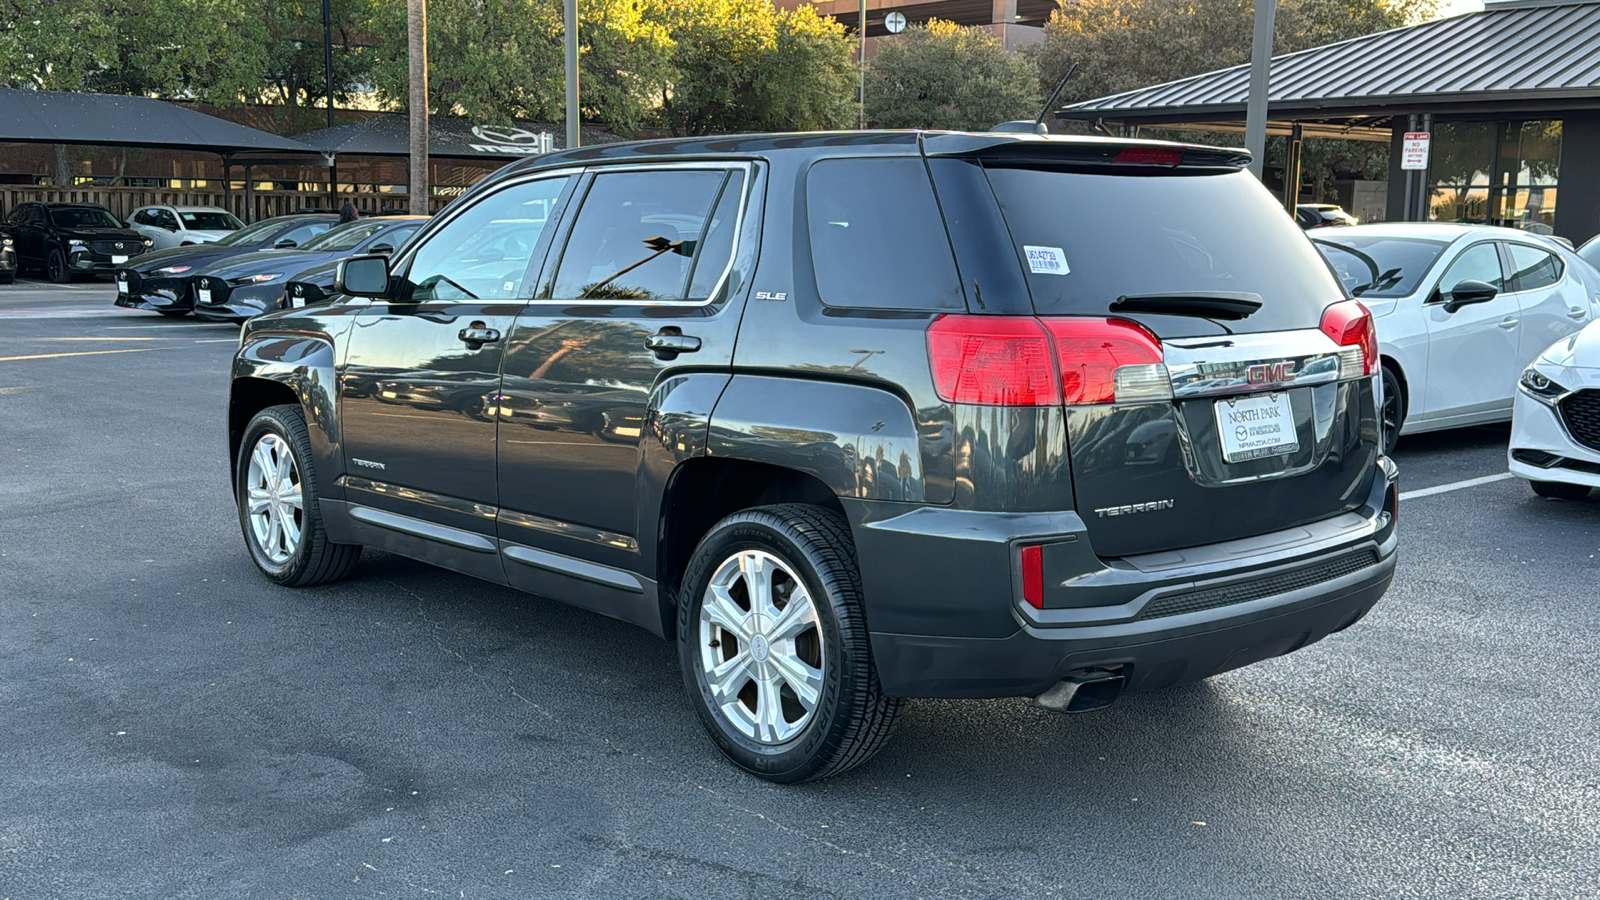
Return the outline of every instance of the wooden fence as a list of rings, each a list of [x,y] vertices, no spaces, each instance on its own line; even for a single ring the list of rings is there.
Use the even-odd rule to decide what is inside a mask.
[[[124,222],[138,208],[149,205],[215,206],[227,209],[248,223],[309,208],[329,208],[327,193],[256,190],[252,191],[186,190],[159,188],[88,186],[60,188],[46,186],[0,185],[0,218],[18,204],[30,202],[94,203],[105,207]],[[390,210],[406,210],[410,204],[407,194],[354,192],[339,194],[339,204],[349,199],[364,214]],[[437,212],[454,197],[437,194],[431,198],[432,211]]]

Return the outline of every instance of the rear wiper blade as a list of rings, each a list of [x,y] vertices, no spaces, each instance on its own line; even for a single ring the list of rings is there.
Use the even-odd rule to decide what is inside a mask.
[[[1156,314],[1183,315],[1226,320],[1242,320],[1261,308],[1264,303],[1258,293],[1217,291],[1130,295],[1121,296],[1109,306],[1111,312],[1139,312]]]

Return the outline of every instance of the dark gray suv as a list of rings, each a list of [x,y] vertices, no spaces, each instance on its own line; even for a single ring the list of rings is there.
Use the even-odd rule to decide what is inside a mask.
[[[348,575],[365,546],[378,547],[635,623],[679,644],[686,685],[711,737],[736,764],[771,781],[792,782],[834,774],[870,758],[886,741],[907,697],[1028,697],[1065,712],[1102,707],[1124,692],[1164,688],[1293,651],[1358,622],[1389,586],[1395,562],[1396,468],[1380,451],[1374,325],[1234,151],[1170,144],[1018,135],[907,132],[779,135],[648,142],[560,152],[508,166],[437,215],[393,260],[361,256],[342,263],[331,304],[262,315],[245,325],[233,370],[229,425],[239,517],[254,562],[274,581],[303,587]]]

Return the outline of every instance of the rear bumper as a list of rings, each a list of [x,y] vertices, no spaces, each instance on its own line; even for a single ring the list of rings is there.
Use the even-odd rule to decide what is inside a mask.
[[[874,520],[875,503],[847,503],[856,535],[874,655],[884,689],[892,695],[919,697],[998,697],[1039,695],[1072,672],[1085,669],[1120,669],[1128,691],[1150,690],[1190,681],[1293,651],[1352,625],[1367,613],[1388,588],[1395,570],[1397,477],[1393,465],[1385,460],[1367,503],[1357,511],[1322,522],[1245,540],[1125,560],[1101,560],[1089,549],[1086,532],[1075,514],[999,514],[925,508]],[[1081,595],[1075,605],[1037,611],[1021,599],[1017,543],[1050,539],[1082,550],[1048,565],[1045,581]],[[1062,567],[1075,557],[1079,572]]]

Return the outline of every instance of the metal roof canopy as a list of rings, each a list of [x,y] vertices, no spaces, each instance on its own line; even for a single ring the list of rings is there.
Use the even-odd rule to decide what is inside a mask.
[[[136,96],[0,88],[0,141],[12,142],[117,146],[210,151],[226,156],[241,152],[261,152],[314,154],[318,151],[302,142],[238,124],[165,101]]]
[[[517,122],[510,126],[474,126],[466,118],[434,116],[429,121],[429,158],[472,159],[505,161],[561,148],[565,142],[563,129],[551,124]],[[410,123],[406,114],[381,113],[346,124],[297,135],[295,139],[330,158],[341,155],[384,156],[409,156]],[[584,144],[616,142],[618,138],[605,132],[584,129],[582,139]],[[541,142],[541,136],[548,134],[548,141]]]
[[[1536,116],[1542,113],[1600,108],[1600,0],[1490,0],[1483,11],[1396,29],[1273,58],[1268,92],[1269,114],[1276,121],[1346,122],[1364,116],[1389,117],[1411,113]],[[1104,119],[1142,125],[1243,120],[1248,92],[1249,68],[1247,64],[1075,104],[1056,112],[1059,119]]]

